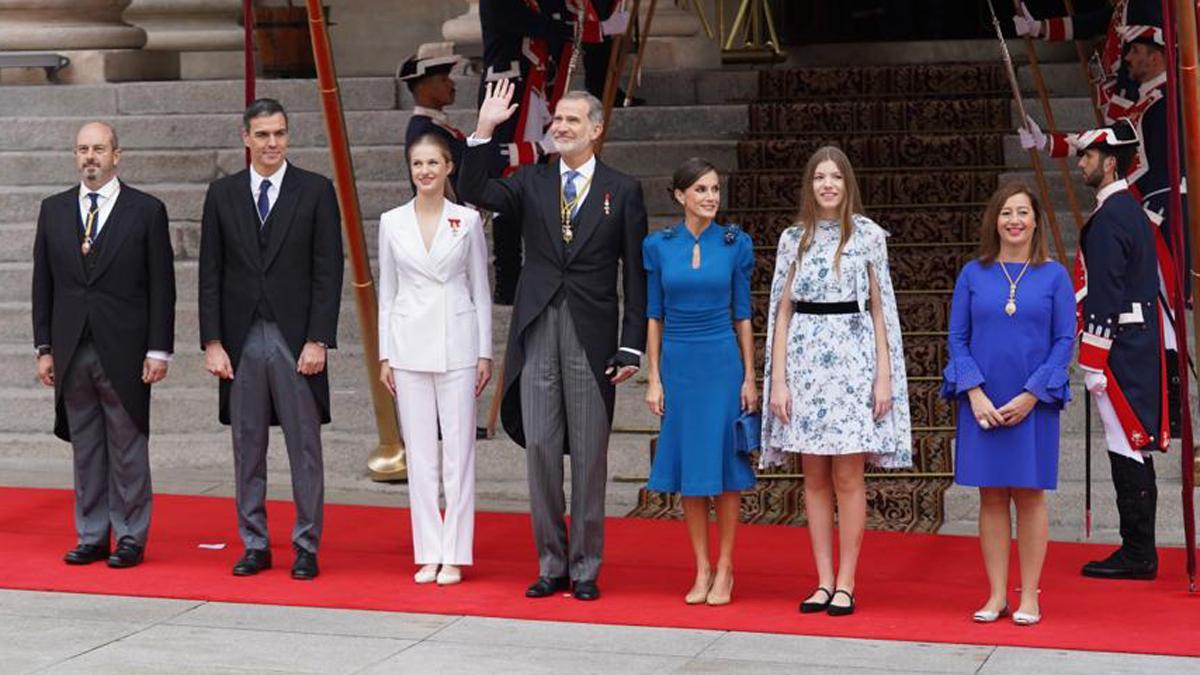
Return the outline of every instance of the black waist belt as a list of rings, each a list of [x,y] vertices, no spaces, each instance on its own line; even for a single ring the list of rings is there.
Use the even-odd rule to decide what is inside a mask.
[[[827,303],[819,302],[811,302],[795,301],[793,304],[795,313],[824,315],[833,314],[854,314],[863,311],[869,311],[869,303],[866,308],[861,310],[857,302],[852,301]]]

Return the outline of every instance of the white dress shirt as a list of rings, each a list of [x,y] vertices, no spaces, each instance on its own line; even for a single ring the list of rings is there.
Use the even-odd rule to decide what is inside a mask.
[[[268,216],[270,211],[274,206],[280,193],[280,188],[288,165],[285,159],[277,171],[273,174],[269,176],[262,176],[251,166],[249,171],[250,175],[250,182],[252,201],[255,207],[256,214],[259,197],[260,187],[264,179],[269,179],[271,184],[268,190],[268,201],[269,205]]]

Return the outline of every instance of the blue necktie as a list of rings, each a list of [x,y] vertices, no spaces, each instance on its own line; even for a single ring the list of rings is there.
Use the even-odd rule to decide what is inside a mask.
[[[264,179],[260,185],[260,191],[257,200],[257,208],[260,218],[260,226],[265,223],[270,211],[269,191],[271,184],[270,179]]]
[[[573,219],[578,210],[579,205],[575,201],[578,195],[575,180],[582,174],[573,170],[569,170],[565,175],[566,180],[563,193],[567,203],[572,204],[571,211],[571,216]]]
[[[98,206],[99,193],[94,192],[90,192],[87,196],[91,202],[88,212],[87,220],[91,223],[92,229],[91,235],[96,237],[99,224],[98,217],[99,204]],[[85,221],[85,230],[88,223]]]

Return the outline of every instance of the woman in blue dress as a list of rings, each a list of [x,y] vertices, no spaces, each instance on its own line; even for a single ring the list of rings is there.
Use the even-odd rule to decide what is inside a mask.
[[[685,211],[684,221],[651,234],[643,242],[643,255],[647,276],[647,406],[663,420],[647,488],[660,492],[681,493],[685,518],[696,561],[695,583],[684,599],[687,604],[727,605],[731,600],[733,584],[733,548],[740,507],[740,492],[755,485],[756,479],[747,457],[734,452],[733,426],[740,413],[757,407],[749,283],[755,263],[752,239],[735,225],[719,225],[713,222],[720,203],[720,180],[715,166],[704,160],[692,157],[673,174],[672,193]],[[709,499],[715,497],[719,538],[719,554],[715,574],[708,555]]]
[[[1040,621],[1039,582],[1047,547],[1049,525],[1043,490],[1057,487],[1059,414],[1069,400],[1068,366],[1072,354],[1075,326],[1075,302],[1072,282],[1063,265],[1048,259],[1039,202],[1027,186],[1010,183],[993,194],[983,217],[978,258],[965,264],[956,282],[950,312],[948,364],[944,372],[943,396],[957,399],[956,483],[980,488],[979,536],[990,588],[989,600],[974,615],[975,622],[990,623],[1008,614],[1007,579],[1011,541],[1010,503],[1015,503],[1022,595],[1013,622],[1029,626]]]

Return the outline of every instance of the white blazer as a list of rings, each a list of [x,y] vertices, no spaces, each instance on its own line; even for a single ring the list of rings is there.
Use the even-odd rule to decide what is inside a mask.
[[[475,366],[478,359],[492,357],[492,305],[488,279],[486,239],[478,211],[445,200],[441,218],[430,249],[426,251],[416,218],[414,200],[382,214],[379,227],[379,358],[388,360],[390,367],[414,371],[441,372]]]

